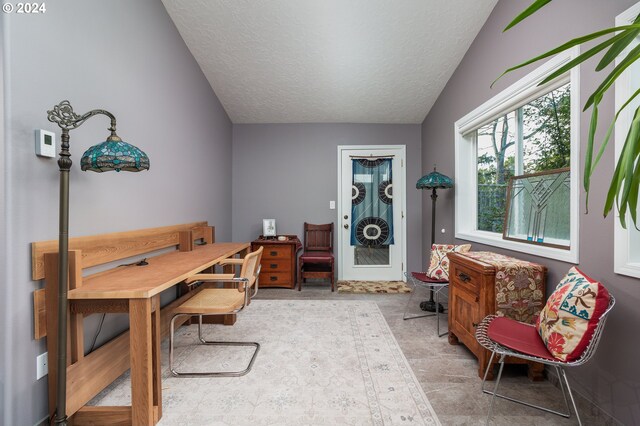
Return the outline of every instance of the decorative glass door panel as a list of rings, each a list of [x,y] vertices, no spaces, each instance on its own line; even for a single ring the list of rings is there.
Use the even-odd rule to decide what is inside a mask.
[[[380,158],[374,159],[352,158],[352,171],[351,230],[350,243],[354,248],[354,265],[389,265],[389,245],[394,242],[393,217],[393,201],[392,158]]]

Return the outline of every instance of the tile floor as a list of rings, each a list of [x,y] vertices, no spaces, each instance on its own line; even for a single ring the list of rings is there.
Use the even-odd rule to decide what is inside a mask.
[[[409,294],[350,294],[331,292],[326,284],[307,283],[302,291],[283,289],[261,289],[256,297],[263,299],[325,299],[338,298],[376,301],[438,416],[443,425],[471,425],[484,424],[490,397],[480,392],[480,380],[477,375],[477,361],[463,345],[453,346],[448,343],[446,336],[438,338],[435,331],[436,324],[434,316],[404,321],[401,317]],[[560,391],[548,381],[537,383],[530,382],[521,366],[506,366],[500,390],[510,395],[545,405],[550,405],[559,410],[563,408]],[[577,425],[575,416],[567,419],[497,398],[491,425]],[[618,423],[604,417],[592,405],[576,395],[583,425],[614,425]],[[416,314],[420,312],[416,305]]]

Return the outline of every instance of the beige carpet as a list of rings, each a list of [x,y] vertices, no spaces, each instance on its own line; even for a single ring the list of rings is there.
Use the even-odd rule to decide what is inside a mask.
[[[368,425],[440,425],[439,421],[376,303],[371,301],[323,300],[254,300],[248,308],[240,314],[235,326],[205,325],[205,338],[225,340],[237,339],[258,341],[262,346],[252,371],[245,376],[234,378],[175,378],[169,374],[167,366],[167,341],[162,345],[163,365],[162,387],[163,395],[163,415],[159,425]],[[193,325],[178,330],[176,352],[178,368],[217,369],[228,370],[243,368],[249,357],[250,348],[225,348],[197,345],[197,327]],[[130,378],[125,374],[91,402],[95,405],[126,405],[130,403]]]
[[[349,293],[410,293],[411,291],[410,287],[402,281],[345,281],[341,280],[337,282],[338,292]]]

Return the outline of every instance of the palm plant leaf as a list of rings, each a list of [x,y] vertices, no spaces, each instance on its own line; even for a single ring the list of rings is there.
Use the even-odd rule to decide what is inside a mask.
[[[614,61],[618,56],[627,46],[633,42],[640,32],[636,30],[634,31],[623,32],[617,35],[622,36],[622,39],[616,41],[611,47],[603,56],[601,60],[596,67],[595,71],[600,71],[606,67]]]
[[[627,202],[631,188],[632,178],[634,170],[634,163],[637,156],[637,151],[640,146],[638,143],[640,139],[638,139],[636,134],[634,139],[634,126],[633,123],[629,135],[629,144],[627,147],[623,147],[623,151],[627,149],[629,154],[626,158],[626,160],[622,165],[622,172],[621,176],[622,178],[618,183],[622,190],[622,192],[618,191],[617,196],[616,203],[620,212],[620,215],[625,215],[627,208]]]
[[[586,102],[583,111],[593,104],[597,96],[602,96],[611,86],[623,72],[637,60],[640,59],[640,44],[639,44],[626,55],[603,81],[598,88],[594,91]]]
[[[592,174],[600,160],[612,135],[614,128],[618,118],[621,113],[640,93],[640,89],[638,89],[619,109],[616,113],[612,121],[602,142],[598,152],[590,170],[590,174]]]
[[[553,0],[537,0],[515,18],[503,31],[506,31],[525,19],[552,1]]]
[[[638,198],[638,192],[640,184],[640,168],[636,165],[631,183],[631,191],[630,189],[627,205],[630,207],[637,206]],[[629,212],[633,222],[634,226],[638,230],[637,223],[637,209],[633,208],[628,208]]]
[[[627,46],[633,42],[640,32],[640,30],[629,30],[624,36],[622,40],[617,41],[604,55],[599,63],[596,67],[596,71],[600,71],[614,61],[624,50]],[[635,24],[640,23],[640,15],[638,15],[633,22]]]
[[[598,116],[598,108],[599,100],[594,105],[592,112],[589,129],[588,138],[587,149],[585,155],[585,159],[583,183],[586,193],[586,202],[585,200],[586,211],[588,214],[588,203],[591,173],[590,172],[592,169],[592,165],[593,151],[594,143],[593,143],[597,126]]]
[[[502,77],[508,73],[526,66],[543,59],[548,58],[562,52],[584,43],[601,37],[613,33],[620,31],[626,32],[627,31],[640,30],[640,24],[632,24],[624,26],[615,27],[599,31],[580,37],[575,38],[559,46],[531,59],[523,62],[506,70],[492,82],[491,87]],[[591,52],[587,51],[576,58],[581,60],[576,61],[576,65],[583,62],[592,56],[585,56]],[[602,43],[608,43],[606,41]]]
[[[638,178],[634,179],[635,173],[640,173],[636,159],[640,156],[640,106],[636,110],[619,159],[615,169],[605,203],[603,214],[607,216],[612,209],[615,200],[620,216],[620,223],[626,229],[626,211],[630,208],[632,217],[634,222],[634,226],[637,226],[636,219],[636,204],[631,204],[631,201],[635,198],[637,202],[637,186],[634,190],[636,195],[631,194],[634,181],[638,181]]]
[[[573,59],[541,81],[538,85],[543,85],[552,80],[565,73],[576,66],[600,52],[606,48],[625,38],[627,33],[621,33],[603,42],[598,44],[592,48]]]

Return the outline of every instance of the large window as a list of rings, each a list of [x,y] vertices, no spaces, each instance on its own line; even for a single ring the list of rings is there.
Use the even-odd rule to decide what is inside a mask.
[[[475,130],[477,166],[477,229],[502,234],[507,201],[507,187],[510,177],[570,167],[570,83],[539,97]],[[569,239],[569,219],[567,210],[567,217],[561,219],[566,229],[559,232]]]
[[[577,71],[541,86],[537,85],[544,77],[570,60],[577,52],[571,52],[556,57],[458,121],[455,126],[456,146],[456,237],[567,261],[577,262],[578,200],[578,140],[577,136],[579,109]],[[523,242],[510,241],[502,239],[508,202],[507,191],[510,177],[570,168],[569,176],[560,187],[562,195],[549,198],[554,205],[545,205],[547,217],[554,217],[545,225],[551,247],[527,244],[526,237]],[[511,218],[525,230],[530,208],[518,205],[511,205]],[[515,199],[518,204],[524,201]]]

